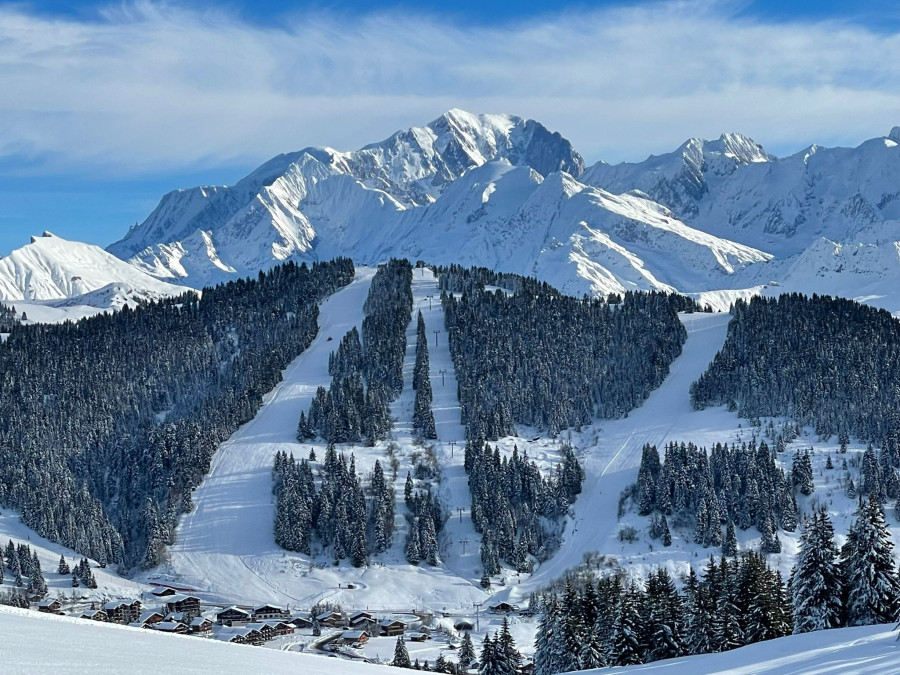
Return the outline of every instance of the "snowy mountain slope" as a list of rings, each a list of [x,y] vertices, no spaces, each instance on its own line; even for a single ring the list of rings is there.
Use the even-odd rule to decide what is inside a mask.
[[[333,675],[388,675],[405,671],[384,666],[329,658],[322,656],[231,644],[217,640],[166,634],[161,632],[59,616],[0,606],[0,632],[3,636],[3,672],[12,675],[39,673],[118,675],[125,673],[155,675],[160,672],[205,675],[212,672],[241,674],[252,673],[312,675],[322,673]]]
[[[900,671],[900,652],[897,641],[898,634],[893,624],[853,628],[845,628],[795,635],[760,643],[721,653],[666,660],[643,665],[586,671],[579,671],[586,674],[614,673],[618,674],[689,675],[700,673],[708,675],[804,675],[846,674],[863,675],[894,675]]]
[[[33,301],[66,300],[73,299],[78,304],[106,309],[120,306],[127,301],[155,299],[185,293],[188,289],[161,281],[124,262],[96,246],[65,240],[46,232],[40,237],[33,237],[31,243],[16,250],[0,260],[0,299],[7,301],[26,300]]]

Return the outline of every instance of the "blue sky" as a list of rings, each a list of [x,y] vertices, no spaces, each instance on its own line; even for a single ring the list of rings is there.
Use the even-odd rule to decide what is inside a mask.
[[[588,160],[634,160],[672,149],[690,136],[713,137],[726,130],[747,133],[776,154],[787,154],[811,144],[855,144],[900,124],[900,86],[894,73],[900,54],[900,12],[892,2],[694,0],[573,3],[434,1],[373,4],[369,2],[153,2],[77,3],[52,0],[9,4],[0,0],[0,205],[0,253],[6,253],[43,230],[105,246],[123,235],[129,225],[144,218],[166,190],[206,183],[230,184],[272,155],[316,144],[348,149],[383,138],[397,129],[428,122],[450,107],[534,117],[570,139]]]

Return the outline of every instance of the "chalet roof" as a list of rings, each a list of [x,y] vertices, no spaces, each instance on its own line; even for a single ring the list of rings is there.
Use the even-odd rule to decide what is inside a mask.
[[[404,622],[397,619],[384,619],[377,624],[381,627],[388,627],[396,625],[406,626]]]
[[[55,604],[61,604],[60,599],[42,599],[38,604],[39,607],[49,607]]]
[[[217,616],[230,612],[236,612],[248,617],[252,614],[248,611],[240,608],[236,606],[231,606],[227,608],[218,612],[217,611]]]
[[[81,617],[92,618],[98,614],[106,615],[106,612],[103,610],[86,610],[82,612]]]
[[[211,623],[210,619],[203,617],[195,617],[190,624],[193,627],[197,627],[201,626],[205,623]]]
[[[236,636],[245,637],[252,635],[254,633],[259,633],[259,631],[249,626],[243,626],[241,627],[225,627],[218,631],[217,636],[221,639],[229,640]]]
[[[151,610],[143,611],[138,619],[138,623],[144,623],[148,621],[155,616],[159,616],[161,621],[164,617],[163,614],[157,611]]]
[[[350,615],[350,620],[352,620],[365,617],[371,619],[373,615],[368,612],[363,611],[359,611]]]
[[[104,603],[103,607],[101,608],[107,611],[117,609],[124,606],[130,608],[132,602],[124,600],[116,600]]]
[[[326,611],[316,616],[316,619],[320,621],[335,616],[341,619],[341,614],[335,611]]]
[[[176,631],[180,629],[184,629],[185,627],[183,623],[172,621],[163,621],[165,622],[160,622],[155,625],[155,629],[167,632],[171,632]]]
[[[342,633],[342,638],[346,640],[356,640],[361,639],[364,635],[368,637],[368,633],[363,630],[349,630]]]
[[[177,622],[184,623],[186,618],[187,618],[185,612],[171,612],[165,617],[165,621]]]
[[[253,608],[253,612],[256,613],[267,610],[270,610],[283,613],[288,613],[284,608],[278,606],[266,604]]]
[[[169,587],[156,587],[150,592],[154,595],[158,597],[169,596],[176,594],[175,590]]]

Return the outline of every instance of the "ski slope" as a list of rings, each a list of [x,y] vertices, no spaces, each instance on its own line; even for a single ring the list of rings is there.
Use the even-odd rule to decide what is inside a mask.
[[[178,673],[182,675],[206,675],[210,673],[253,673],[303,675],[388,675],[405,671],[388,667],[315,655],[230,644],[212,639],[165,634],[161,632],[59,616],[0,606],[0,670],[6,675],[42,673],[112,675],[157,675],[162,672]]]
[[[328,386],[331,380],[327,372],[328,356],[353,325],[361,330],[364,303],[375,270],[358,267],[356,280],[320,305],[319,332],[312,345],[283,372],[283,381],[269,394],[255,419],[242,427],[216,452],[209,475],[194,492],[195,511],[183,516],[166,563],[143,576],[148,580],[192,588],[210,602],[256,604],[269,601],[306,612],[314,603],[327,600],[347,607],[410,612],[421,608],[458,611],[484,599],[484,591],[474,583],[480,578],[477,539],[466,513],[448,528],[441,554],[448,563],[436,567],[408,565],[403,554],[406,524],[403,486],[413,453],[423,451],[415,442],[412,427],[413,392],[411,384],[415,353],[416,311],[421,308],[431,337],[439,329],[438,347],[432,347],[430,362],[437,428],[441,441],[435,445],[447,478],[441,484],[442,496],[448,504],[469,506],[468,488],[462,466],[464,433],[459,421],[456,383],[443,329],[443,318],[436,281],[430,270],[417,270],[413,286],[415,309],[407,332],[408,343],[404,366],[404,392],[391,407],[395,425],[390,438],[374,447],[338,446],[338,452],[354,453],[358,472],[366,482],[376,459],[380,459],[388,476],[388,445],[398,460],[399,470],[394,485],[397,496],[395,545],[363,569],[283,550],[274,543],[273,527],[272,462],[278,449],[305,458],[313,448],[320,461],[326,451],[323,443],[298,443],[296,433],[300,411],[307,410],[318,386]],[[471,540],[464,557],[458,549],[461,537]],[[450,449],[449,441],[456,441],[455,451]]]
[[[580,673],[611,674],[693,675],[700,673],[707,675],[834,675],[843,674],[864,675],[895,675],[900,672],[900,645],[897,641],[898,635],[893,624],[852,628],[846,628],[796,635],[760,643],[721,653],[672,659],[638,666],[582,671]]]

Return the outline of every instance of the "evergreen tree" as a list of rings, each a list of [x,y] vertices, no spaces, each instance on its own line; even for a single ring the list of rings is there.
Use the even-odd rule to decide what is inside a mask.
[[[796,565],[789,580],[793,610],[793,633],[801,633],[838,627],[841,620],[841,576],[838,561],[838,551],[834,541],[834,530],[824,509],[820,509],[804,523]]]
[[[409,654],[402,636],[398,636],[395,646],[394,655],[391,665],[400,668],[412,668]]]
[[[470,633],[466,631],[463,636],[460,646],[458,657],[458,668],[464,671],[469,669],[476,661],[476,654]]]

